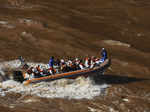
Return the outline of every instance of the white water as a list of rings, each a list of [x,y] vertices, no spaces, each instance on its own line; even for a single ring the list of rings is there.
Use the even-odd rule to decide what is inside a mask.
[[[94,84],[94,83],[91,79],[82,77],[80,77],[78,78],[73,80],[69,79],[65,79],[57,80],[49,82],[42,82],[25,86],[22,84],[18,82],[11,80],[4,81],[1,83],[0,84],[0,95],[5,96],[5,94],[11,92],[20,93],[24,95],[35,95],[40,97],[51,98],[60,98],[77,99],[83,99],[81,98],[91,99],[96,96],[99,96],[104,89],[108,87],[108,85],[107,84],[99,85]],[[5,66],[4,67],[2,62],[0,65],[0,69],[4,68],[5,67],[15,68],[19,67],[19,63],[16,59],[15,61],[5,62],[4,63]],[[34,66],[38,64],[39,63],[30,63],[31,66],[31,64]],[[45,65],[43,64],[42,64],[43,66]]]

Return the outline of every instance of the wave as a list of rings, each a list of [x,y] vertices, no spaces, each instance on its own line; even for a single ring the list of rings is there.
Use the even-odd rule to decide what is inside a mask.
[[[95,98],[93,97],[98,96],[109,86],[106,84],[98,85],[94,83],[94,81],[88,77],[89,78],[82,77],[80,77],[76,79],[62,79],[49,82],[43,82],[32,84],[25,86],[21,83],[11,80],[7,80],[0,83],[0,95],[4,95],[11,92],[29,95],[35,95],[40,97],[51,98],[60,98],[77,99],[84,99],[82,98],[90,99]],[[17,68],[19,65],[15,60],[16,64],[14,64],[14,61],[13,61],[6,63],[8,68],[8,63],[9,63],[9,67],[11,64],[11,68]],[[34,66],[40,63],[29,63],[33,66]],[[2,67],[1,63],[0,66],[1,67]],[[46,67],[46,64],[42,64],[45,65]]]

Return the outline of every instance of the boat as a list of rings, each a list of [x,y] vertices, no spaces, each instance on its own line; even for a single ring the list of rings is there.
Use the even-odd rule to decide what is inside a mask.
[[[98,66],[94,67],[95,68],[90,68],[79,70],[68,72],[64,73],[60,73],[52,75],[41,77],[37,78],[33,78],[28,80],[23,81],[23,84],[26,85],[30,84],[31,83],[35,83],[43,81],[49,81],[56,80],[64,78],[72,78],[70,79],[74,78],[73,79],[78,77],[80,76],[89,77],[87,76],[92,76],[92,75],[100,73],[100,75],[103,74],[104,71],[111,65],[111,61],[110,59],[106,59],[103,63]]]

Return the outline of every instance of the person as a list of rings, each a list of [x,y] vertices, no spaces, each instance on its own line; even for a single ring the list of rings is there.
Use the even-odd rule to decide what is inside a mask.
[[[90,60],[87,56],[85,59],[85,63],[84,64],[86,68],[89,68],[90,66]]]
[[[25,80],[31,79],[34,78],[34,69],[33,71],[34,67],[29,67],[31,68],[28,68],[27,72],[23,74]]]
[[[60,67],[61,62],[59,58],[57,58],[54,65],[55,65],[56,74],[57,73],[59,73]]]
[[[101,59],[97,58],[95,60],[95,65],[98,66],[99,66],[100,62],[100,60]]]
[[[23,64],[24,66],[25,61],[22,56],[19,56],[18,58],[20,61],[22,66]]]
[[[50,57],[49,63],[49,67],[53,67],[54,65],[54,57],[52,57],[54,56]]]
[[[43,70],[42,66],[38,65],[35,69],[35,71],[39,76],[43,76],[44,74],[43,75]]]
[[[69,59],[66,63],[68,71],[72,71],[72,64],[73,64],[72,60]]]
[[[61,63],[61,67],[60,68],[61,72],[64,72],[62,73],[67,72],[67,64],[65,63]]]
[[[105,48],[102,48],[101,52],[101,56],[100,63],[103,63],[107,58],[107,52]]]
[[[75,64],[78,65],[79,65],[80,61],[78,58],[75,58]]]
[[[54,74],[54,70],[51,66],[48,70],[48,75],[53,75]]]
[[[57,58],[55,62],[56,67],[57,66],[60,66],[61,61]]]
[[[49,64],[49,69],[51,74],[54,74],[54,66],[53,68],[54,64],[54,57],[52,57],[54,56],[50,57]]]
[[[95,61],[96,58],[93,56],[92,55],[90,62],[90,68],[93,68],[95,65],[96,64]]]
[[[40,65],[39,64],[36,68],[38,72],[42,72]]]
[[[77,65],[76,64],[76,60],[72,60],[72,66],[71,64],[72,71],[74,71],[78,69]]]
[[[83,64],[81,59],[79,63],[79,67],[82,71],[84,68],[84,64]]]
[[[19,56],[18,59],[21,63],[21,65],[22,69],[23,69],[27,70],[29,67],[29,66],[25,61],[25,59],[21,56]]]

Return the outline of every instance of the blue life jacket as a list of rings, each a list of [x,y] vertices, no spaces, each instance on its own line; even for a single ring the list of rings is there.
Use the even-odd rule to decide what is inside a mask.
[[[103,59],[105,59],[103,60],[107,59],[107,52],[104,48],[104,50],[102,50],[101,54]]]
[[[49,66],[52,67],[53,67],[54,63],[54,59],[52,58],[50,58],[49,62]]]

